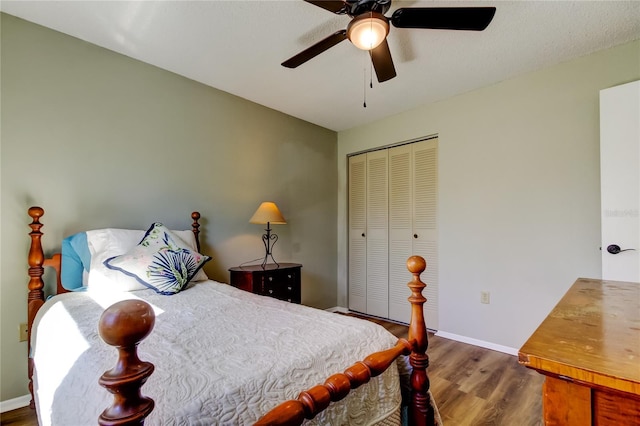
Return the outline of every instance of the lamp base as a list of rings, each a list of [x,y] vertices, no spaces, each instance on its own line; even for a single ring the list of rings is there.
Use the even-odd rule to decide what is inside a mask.
[[[261,265],[262,268],[265,269],[267,264],[268,264],[268,258],[270,257],[274,264],[279,268],[280,265],[278,263],[273,257],[271,253],[267,253]]]
[[[262,239],[265,249],[266,253],[263,261],[261,265],[263,270],[267,264],[269,256],[272,260],[279,268],[279,265],[273,257],[272,253],[272,249],[278,239],[278,237],[275,233],[271,233],[270,223],[267,223],[267,228],[265,229],[266,233],[262,235]]]

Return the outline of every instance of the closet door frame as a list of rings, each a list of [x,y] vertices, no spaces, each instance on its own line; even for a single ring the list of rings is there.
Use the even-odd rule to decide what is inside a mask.
[[[414,216],[416,209],[414,192],[415,188],[415,156],[414,149],[422,142],[429,142],[435,146],[435,180],[432,201],[436,203],[435,209],[437,213],[438,188],[438,134],[353,153],[348,155],[348,193],[347,197],[348,219],[348,284],[349,309],[402,322],[408,322],[409,309],[405,315],[400,309],[401,302],[407,305],[406,299],[409,295],[406,285],[410,278],[406,271],[405,261],[408,256],[416,254],[425,257],[428,263],[427,272],[422,276],[427,286],[425,294],[429,300],[425,306],[425,314],[429,320],[427,326],[431,329],[438,329],[438,271],[437,214],[433,219],[435,223],[432,229],[417,229]],[[360,267],[358,272],[352,270],[354,251],[354,245],[363,245],[357,237],[368,239],[370,231],[366,229],[357,233],[351,226],[352,212],[351,199],[352,181],[351,158],[382,151],[387,152],[387,200],[388,204],[387,227],[387,261],[373,265],[371,259],[366,262],[366,275],[383,274],[386,269],[388,294],[387,301],[388,311],[384,315],[384,309],[374,300],[366,296],[368,301],[363,308],[362,302],[353,303],[352,283],[362,286],[361,279],[364,275]],[[404,179],[409,179],[409,187],[404,190],[410,192],[409,205],[405,199],[402,206],[390,206],[397,198],[392,193],[392,187],[399,182],[394,182],[391,171],[393,159],[392,152],[409,152],[409,170],[404,172]],[[403,207],[409,212],[411,225],[407,227],[407,215],[402,212]],[[394,227],[400,215],[402,223],[399,229]],[[427,250],[422,237],[427,237],[430,245]],[[375,272],[371,271],[369,266],[377,266]],[[375,308],[370,312],[366,305]],[[364,246],[369,247],[372,245],[367,241]],[[397,309],[394,315],[394,304]],[[403,276],[401,284],[399,276]],[[367,254],[364,259],[370,259]],[[352,307],[357,305],[360,309]],[[398,294],[406,291],[406,294]],[[392,277],[396,277],[392,282]]]

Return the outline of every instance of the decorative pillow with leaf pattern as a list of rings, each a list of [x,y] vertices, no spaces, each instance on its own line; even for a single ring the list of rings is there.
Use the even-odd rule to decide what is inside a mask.
[[[119,256],[112,257],[104,261],[104,265],[110,269],[119,271],[161,294],[172,295],[182,290],[210,258],[188,248],[188,244],[173,233],[161,223],[154,223],[149,229],[140,243],[128,252]]]

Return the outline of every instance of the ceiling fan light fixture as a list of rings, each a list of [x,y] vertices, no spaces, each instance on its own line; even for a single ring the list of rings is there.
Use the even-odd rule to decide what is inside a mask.
[[[358,48],[364,50],[372,50],[382,43],[385,39],[389,32],[389,21],[384,15],[374,12],[367,12],[356,17],[350,22],[347,28],[347,35],[350,41]]]

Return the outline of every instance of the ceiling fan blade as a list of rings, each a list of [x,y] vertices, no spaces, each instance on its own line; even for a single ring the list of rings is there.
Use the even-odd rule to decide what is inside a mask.
[[[342,14],[347,12],[347,6],[344,1],[338,0],[303,0],[306,2],[317,6],[329,11],[338,14]]]
[[[481,31],[485,29],[493,19],[496,9],[495,7],[444,7],[442,8],[401,8],[396,10],[391,17],[391,21],[394,26],[400,28],[446,29],[451,30],[464,30]]]
[[[347,38],[346,31],[345,29],[338,31],[324,39],[301,52],[282,63],[281,65],[288,68],[295,68],[334,46]]]
[[[370,51],[371,59],[379,82],[381,83],[396,77],[396,72],[386,38],[379,46]]]

